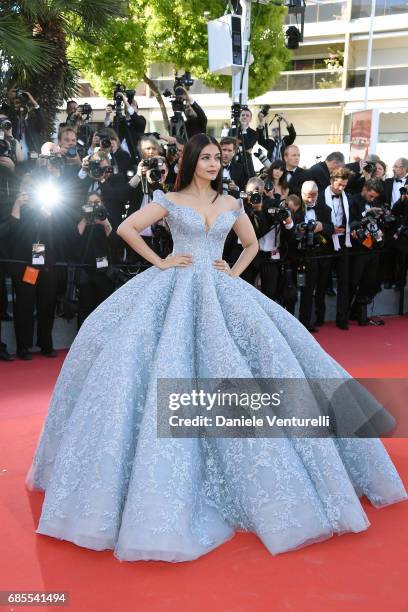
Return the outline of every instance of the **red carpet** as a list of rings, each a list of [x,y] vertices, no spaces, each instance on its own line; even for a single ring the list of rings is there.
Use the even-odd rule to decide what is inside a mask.
[[[120,563],[108,552],[95,552],[34,533],[41,509],[42,495],[25,491],[24,480],[37,442],[50,394],[65,353],[61,352],[55,361],[36,355],[32,362],[0,363],[1,400],[0,419],[0,590],[49,591],[67,591],[70,597],[68,609],[74,612],[202,612],[262,612],[267,611],[334,612],[341,611],[364,612],[408,612],[407,571],[408,529],[408,502],[401,503],[378,510],[363,502],[372,526],[364,533],[344,535],[294,552],[272,557],[253,534],[238,534],[230,541],[209,554],[193,562],[177,564],[158,562]],[[384,327],[354,328],[348,332],[338,330],[331,323],[324,326],[316,336],[322,346],[355,376],[378,377],[402,377],[408,375],[408,318],[388,318]],[[404,481],[408,484],[408,445],[405,439],[386,440],[386,445]],[[30,607],[30,610],[51,610],[56,608]],[[11,605],[0,609],[11,610],[17,609]]]

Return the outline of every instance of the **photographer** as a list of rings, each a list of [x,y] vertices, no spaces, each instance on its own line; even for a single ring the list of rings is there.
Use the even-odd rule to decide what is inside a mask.
[[[45,130],[45,118],[42,110],[29,91],[24,91],[20,88],[11,89],[8,95],[9,106],[4,109],[5,113],[9,118],[12,124],[12,133],[15,139],[20,143],[22,150],[23,160],[27,160],[31,152],[39,153],[43,139],[43,134]]]
[[[7,249],[7,244],[9,236],[9,211],[5,201],[2,197],[0,200],[0,260],[3,258],[7,258],[8,254]],[[8,353],[6,344],[1,341],[1,321],[5,319],[6,312],[3,311],[4,301],[7,306],[7,300],[3,300],[3,296],[0,296],[0,361],[12,361],[15,359]],[[0,262],[0,289],[1,291],[5,290],[5,279],[6,265]]]
[[[347,187],[347,192],[351,194],[360,194],[364,186],[365,182],[373,178],[375,178],[377,170],[377,163],[381,159],[376,155],[370,154],[363,160],[347,164],[344,166],[353,172],[349,180]]]
[[[408,185],[408,159],[404,158],[398,158],[393,165],[393,178],[387,178],[384,183],[385,198],[385,202],[390,205],[391,211],[398,200],[401,198],[400,188]],[[398,289],[401,285],[401,278],[397,281],[397,277],[396,273],[397,267],[397,262],[400,258],[394,247],[394,241],[389,239],[386,235],[386,245],[388,252],[384,253],[382,265],[383,271],[384,289],[390,289],[393,285]]]
[[[237,198],[239,197],[239,192],[245,189],[245,174],[243,166],[234,159],[238,148],[238,144],[237,140],[231,137],[225,137],[220,140],[220,145],[222,153],[222,160],[223,172],[222,176],[223,188],[223,192],[231,195]]]
[[[379,249],[384,245],[384,235],[381,229],[381,222],[385,212],[381,206],[381,202],[383,198],[383,188],[382,181],[375,179],[368,179],[365,183],[360,194],[354,196],[350,203],[351,235],[353,260],[350,269],[350,282],[349,289],[350,313],[349,318],[357,320],[359,325],[367,325],[370,321],[367,315],[367,306],[374,298],[378,290],[379,254]]]
[[[260,275],[261,291],[268,297],[275,300],[279,298],[281,275],[281,249],[285,239],[282,239],[282,229],[286,235],[286,231],[294,229],[290,211],[285,207],[280,205],[266,196],[264,189],[264,182],[256,177],[247,182],[244,204],[259,240],[259,250],[257,255],[241,276],[246,281],[254,285],[257,276]],[[237,256],[242,248],[238,238]]]
[[[316,183],[312,181],[305,181],[302,186],[300,206],[296,206],[293,216],[293,220],[295,227],[295,241],[292,241],[291,256],[292,261],[297,259],[297,267],[298,271],[297,282],[300,292],[299,320],[311,332],[316,332],[318,327],[324,324],[325,310],[324,300],[325,296],[325,289],[330,268],[330,258],[320,257],[330,253],[328,247],[334,229],[331,217],[331,209],[323,202],[318,202],[318,189]],[[312,325],[313,296],[315,291],[316,322]],[[290,208],[294,208],[293,203]]]
[[[346,189],[351,172],[348,168],[340,167],[330,174],[330,185],[323,191],[319,191],[318,203],[327,205],[331,210],[331,219],[334,229],[329,245],[329,250],[333,254],[332,263],[336,271],[337,279],[336,325],[339,329],[348,330],[349,292],[349,253],[351,248],[350,229],[350,214],[348,198]],[[319,304],[319,322],[324,321],[325,307],[325,296],[322,292],[324,287],[319,287],[316,292],[316,304]],[[338,159],[333,159],[333,164],[340,163]]]
[[[16,164],[23,161],[24,157],[21,144],[18,140],[13,137],[12,130],[12,124],[8,117],[0,113],[0,157],[8,157]]]
[[[242,107],[239,117],[239,123],[238,127],[231,127],[229,131],[229,136],[237,139],[239,143],[239,160],[245,171],[245,183],[256,174],[254,168],[252,158],[252,150],[258,139],[258,135],[256,131],[248,126],[252,119],[252,113],[248,107]]]
[[[82,216],[77,226],[78,235],[77,244],[77,262],[92,267],[85,267],[77,269],[78,303],[78,330],[86,318],[86,317],[114,291],[114,285],[107,274],[108,267],[112,263],[111,252],[112,227],[109,221],[107,211],[99,194],[90,192],[81,211]]]
[[[166,153],[166,159],[168,170],[166,181],[166,185],[171,192],[174,187],[176,180],[178,172],[180,162],[183,154],[184,148],[184,143],[180,137],[162,137],[163,140],[167,140]]]
[[[139,114],[138,104],[135,98],[135,90],[125,90],[122,85],[117,85],[114,91],[115,111],[115,115],[111,123],[108,123],[110,113],[107,111],[107,115],[105,118],[105,127],[113,127],[119,136],[122,148],[130,154],[132,165],[139,162],[137,147],[140,139],[145,132],[146,124],[146,120],[144,116]],[[125,113],[123,116],[122,105],[124,106]]]
[[[87,193],[95,192],[99,193],[107,209],[110,221],[114,230],[117,228],[130,209],[137,209],[137,194],[135,189],[127,180],[126,176],[120,173],[114,175],[109,153],[101,149],[89,157],[85,157],[82,162],[82,167],[78,174],[81,184],[83,194]]]
[[[58,133],[58,143],[61,155],[64,160],[67,173],[68,174],[70,168],[72,176],[82,163],[78,150],[77,135],[73,128],[68,126],[60,129]]]
[[[307,170],[305,171],[304,180],[308,180],[313,181],[317,184],[320,196],[331,183],[331,174],[344,166],[344,155],[340,152],[333,152],[326,157],[325,161],[319,162],[312,166]],[[348,176],[352,176],[350,170]]]
[[[186,127],[187,137],[189,139],[196,134],[205,133],[207,129],[207,117],[204,111],[192,97],[185,87],[179,86],[175,89],[180,90],[180,94],[184,101],[185,126]]]
[[[114,130],[110,128],[106,128],[101,132],[99,134],[100,148],[111,155],[112,165],[114,169],[114,173],[120,173],[126,176],[129,170],[130,171],[132,166],[130,154],[120,147],[120,141],[118,136]]]
[[[165,157],[160,156],[150,156],[141,161],[139,165],[141,176],[141,180],[138,186],[142,188],[142,198],[137,209],[142,208],[152,201],[153,197],[153,192],[157,190],[163,190],[167,180],[168,168]],[[140,232],[143,239],[154,251],[162,257],[166,257],[172,250],[173,246],[171,235],[167,222],[164,219]],[[136,252],[130,252],[127,258],[127,263],[141,264],[146,268],[151,266],[150,262],[143,259]]]
[[[42,354],[48,357],[56,357],[52,341],[52,331],[56,304],[59,275],[54,263],[67,260],[64,248],[65,240],[73,235],[73,219],[70,213],[70,208],[65,199],[65,195],[58,178],[49,174],[46,181],[44,173],[40,173],[35,179],[29,174],[24,176],[10,215],[10,246],[9,255],[11,259],[27,262],[10,264],[10,271],[15,292],[14,319],[17,347],[17,353],[20,359],[31,360],[32,356],[29,350],[33,344],[34,322],[34,307],[37,311],[37,344],[41,349]]]
[[[66,127],[68,126],[74,128],[76,132],[78,128],[81,121],[82,116],[78,106],[77,102],[73,100],[67,101],[66,110],[67,116],[66,120],[64,124],[60,124],[60,127]]]
[[[275,114],[269,125],[273,122],[276,117],[279,126],[271,128],[272,138],[268,138],[268,128],[266,122],[266,118],[269,111],[269,107],[265,106],[258,112],[257,140],[259,144],[267,150],[267,157],[271,162],[283,159],[284,153],[286,147],[293,144],[296,138],[296,133],[293,124],[289,122],[282,114]],[[288,134],[282,137],[281,132],[281,124],[282,120],[285,123]]]

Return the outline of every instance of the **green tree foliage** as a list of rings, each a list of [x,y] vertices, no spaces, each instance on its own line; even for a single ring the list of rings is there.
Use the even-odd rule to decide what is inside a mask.
[[[147,76],[150,63],[161,62],[172,64],[176,70],[191,70],[194,76],[203,80],[207,85],[229,91],[231,86],[231,77],[213,75],[208,72],[207,31],[207,21],[221,16],[224,12],[226,3],[222,0],[129,0],[129,15],[127,19],[110,19],[105,38],[96,44],[84,41],[76,41],[70,48],[71,56],[84,74],[100,92],[110,97],[113,83],[122,82],[129,86],[144,81],[151,85]],[[282,24],[286,9],[274,4],[265,5],[253,3],[253,28],[251,47],[255,60],[250,69],[249,96],[259,95],[269,90],[290,57],[290,52],[285,48]]]
[[[110,18],[115,18],[126,15],[126,3],[122,0],[37,0],[2,0],[0,6],[0,67],[3,79],[3,89],[8,88],[17,83],[32,93],[46,113],[48,121],[48,132],[52,131],[52,125],[58,108],[64,99],[74,94],[78,75],[74,65],[67,60],[67,46],[70,40],[80,40],[87,44],[92,44],[104,37],[104,30]]]

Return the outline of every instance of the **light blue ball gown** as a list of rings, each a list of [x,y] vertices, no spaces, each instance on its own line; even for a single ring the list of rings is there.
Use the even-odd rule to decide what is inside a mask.
[[[221,259],[225,237],[244,209],[221,212],[208,231],[200,214],[193,208],[176,204],[157,191],[153,200],[166,209],[174,243],[174,253],[193,253],[193,266],[162,269],[152,266],[112,294],[86,319],[69,351],[57,381],[27,481],[28,488],[46,491],[37,532],[96,550],[112,549],[119,560],[162,560],[176,562],[197,559],[231,538],[238,529],[256,533],[271,554],[284,552],[346,532],[361,532],[370,525],[358,497],[365,494],[376,508],[406,499],[407,493],[380,439],[220,438],[158,438],[156,416],[157,378],[272,378],[276,377],[349,378],[348,373],[322,349],[310,333],[287,311],[239,277],[234,278],[212,267],[213,259]]]

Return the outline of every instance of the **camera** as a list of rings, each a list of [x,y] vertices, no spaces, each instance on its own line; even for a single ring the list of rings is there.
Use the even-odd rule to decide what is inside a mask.
[[[112,166],[101,166],[101,162],[98,160],[90,160],[89,163],[88,170],[88,174],[92,177],[96,179],[100,178],[105,174],[107,174],[112,173],[113,169]]]
[[[321,247],[328,243],[326,239],[321,233],[316,233],[315,230],[318,221],[311,219],[307,221],[297,224],[295,230],[296,237],[299,241],[299,249],[311,249]]]
[[[5,119],[1,121],[0,126],[0,130],[8,130],[12,128],[12,124],[10,120],[6,119]]]
[[[368,211],[366,217],[365,217],[359,221],[355,221],[350,223],[350,231],[355,231],[357,239],[360,243],[364,243],[366,239],[370,236],[373,241],[380,243],[383,239],[383,234],[379,227],[377,221],[383,216],[377,214],[373,212]],[[371,242],[370,245],[366,245],[371,247]]]
[[[264,182],[264,190],[269,192],[272,191],[273,191],[274,187],[273,181],[269,178],[267,178]]]
[[[64,158],[58,155],[52,154],[48,154],[50,155],[39,155],[40,159],[48,162],[53,166],[56,168],[61,168],[64,164]]]
[[[399,190],[401,197],[407,195],[408,191],[408,190],[407,186],[402,186],[404,187],[399,188]]]
[[[146,168],[149,173],[149,179],[153,182],[160,182],[161,176],[165,173],[164,164],[162,159],[158,157],[154,157],[147,159],[143,160],[142,164],[144,168]]]
[[[277,224],[285,221],[291,216],[290,209],[280,203],[280,198],[281,198],[280,194],[276,194],[274,198],[271,202],[271,206],[267,208],[268,213],[274,216],[274,220]]]
[[[29,98],[25,91],[21,88],[16,88],[15,93],[15,97],[23,104],[28,104]]]
[[[113,98],[115,102],[115,108],[120,107],[123,101],[123,100],[122,96],[117,94],[124,94],[128,99],[133,97],[135,94],[135,90],[133,89],[125,89],[124,85],[117,83],[115,86],[113,94]]]
[[[89,103],[85,103],[83,104],[78,106],[78,107],[77,111],[88,120],[89,120],[91,113],[92,115],[93,110],[90,104]]]
[[[376,168],[376,163],[367,161],[368,162],[364,162],[363,166],[363,170],[368,173],[371,174],[372,174],[375,172]]]
[[[241,191],[240,196],[242,199],[246,199],[248,203],[252,205],[256,205],[262,203],[262,195],[259,191],[259,188],[254,188],[256,189],[252,192],[242,192]]]
[[[87,223],[92,224],[98,220],[103,221],[107,219],[107,213],[106,209],[102,203],[95,204],[86,204],[82,206],[83,216]]]
[[[10,145],[10,144],[4,137],[4,132],[0,132],[0,157],[10,157],[11,150]]]
[[[172,92],[167,88],[163,93],[164,96],[170,98],[171,105],[174,113],[182,113],[184,109],[186,102],[184,98],[185,93],[184,88],[188,89],[194,84],[194,80],[191,77],[191,73],[187,70],[183,75],[179,76],[176,74]]]
[[[263,105],[260,110],[260,114],[261,112],[265,117],[269,114],[271,107],[270,105]]]
[[[166,151],[168,155],[174,157],[178,155],[178,150],[176,144],[168,144],[166,147]]]
[[[104,133],[99,133],[95,134],[100,138],[100,147],[104,149],[110,149],[111,145],[111,143],[110,139],[108,135]]]

